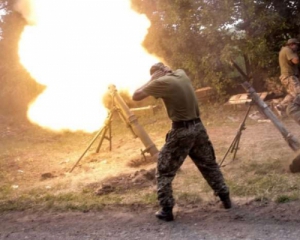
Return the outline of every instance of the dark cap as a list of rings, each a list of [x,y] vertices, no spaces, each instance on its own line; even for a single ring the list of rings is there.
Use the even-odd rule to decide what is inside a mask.
[[[162,62],[159,62],[151,66],[150,71],[150,75],[151,75],[158,70],[164,70],[165,66]]]
[[[288,40],[286,45],[295,44],[300,44],[300,41],[299,43],[298,39],[294,38],[292,38]]]

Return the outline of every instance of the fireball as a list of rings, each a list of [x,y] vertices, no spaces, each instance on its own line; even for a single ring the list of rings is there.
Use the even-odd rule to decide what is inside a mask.
[[[28,117],[30,121],[43,127],[58,131],[64,130],[93,132],[101,127],[107,115],[107,111],[100,100],[110,84],[116,85],[118,89],[127,89],[131,92],[149,79],[149,66],[158,61],[156,57],[149,55],[141,45],[150,25],[149,19],[133,11],[130,6],[130,0],[19,0],[16,5],[16,10],[23,14],[28,23],[23,32],[19,44],[19,51],[20,61],[36,81],[46,86],[45,90],[35,101],[30,104],[28,111]]]

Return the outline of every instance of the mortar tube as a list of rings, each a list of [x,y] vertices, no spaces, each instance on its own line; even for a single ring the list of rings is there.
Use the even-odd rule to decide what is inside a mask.
[[[277,128],[292,150],[297,151],[300,149],[300,144],[298,140],[289,132],[287,130],[284,125],[280,122],[273,112],[270,109],[266,103],[262,100],[254,89],[247,80],[246,82],[242,83],[242,87],[248,92],[252,99],[256,104],[263,112],[272,122],[276,128]]]
[[[127,105],[124,101],[122,97],[119,95],[115,85],[110,85],[108,88],[113,98],[114,102],[119,109],[120,109],[122,114],[127,121],[130,125],[134,133],[142,142],[146,148],[144,151],[149,153],[152,156],[156,156],[159,152],[156,146],[152,141],[147,133],[144,129],[138,122],[138,120],[136,116],[132,113]]]

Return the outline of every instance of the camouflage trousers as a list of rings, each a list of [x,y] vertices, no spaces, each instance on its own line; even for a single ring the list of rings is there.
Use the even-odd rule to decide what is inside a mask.
[[[298,77],[294,76],[290,76],[282,75],[280,76],[280,80],[283,85],[284,86],[288,93],[280,104],[281,106],[286,107],[289,103],[293,101],[296,96],[300,93],[300,83]]]
[[[287,105],[287,109],[286,111],[289,117],[291,117],[294,121],[300,125],[300,94],[296,96],[292,102],[291,102]]]
[[[299,79],[295,76],[285,76],[283,75],[279,77],[282,84],[286,89],[288,93],[285,97],[280,104],[282,106],[287,109],[286,110],[287,114],[292,118],[300,125],[300,84]]]
[[[157,185],[158,201],[162,207],[173,207],[175,203],[172,192],[172,182],[178,170],[188,155],[189,155],[192,160],[215,193],[216,194],[228,193],[229,191],[224,181],[223,176],[216,161],[213,147],[210,141],[205,128],[201,122],[194,125],[191,125],[185,128],[171,129],[166,136],[166,142],[159,153],[157,169]]]

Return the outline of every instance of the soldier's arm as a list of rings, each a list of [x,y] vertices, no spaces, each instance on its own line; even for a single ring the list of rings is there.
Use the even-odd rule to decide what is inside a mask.
[[[298,56],[291,59],[291,61],[292,63],[296,65],[299,64],[299,57]]]
[[[287,60],[288,60],[292,63],[296,65],[299,64],[299,58],[297,53],[288,48],[286,52],[286,54]]]
[[[136,101],[140,101],[144,99],[149,96],[151,96],[144,91],[144,90],[152,80],[151,78],[149,81],[136,90],[135,91],[132,97],[133,100]]]
[[[147,97],[151,95],[157,98],[160,97],[159,90],[157,93],[157,90],[153,89],[153,83],[151,89],[149,89],[150,86],[149,87],[150,82],[152,82],[166,75],[166,73],[170,71],[171,70],[167,67],[165,67],[166,71],[159,70],[155,71],[151,76],[151,79],[145,84],[135,91],[132,97],[132,98],[134,101],[138,101],[142,100]],[[153,94],[146,93],[150,91]],[[148,91],[145,91],[146,87]]]

